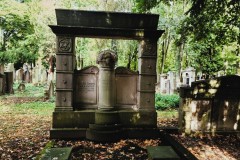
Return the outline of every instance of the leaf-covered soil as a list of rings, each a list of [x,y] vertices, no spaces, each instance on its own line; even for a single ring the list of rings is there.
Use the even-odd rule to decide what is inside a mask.
[[[51,126],[51,113],[41,114],[31,112],[25,108],[25,110],[16,110],[13,104],[22,103],[32,103],[41,99],[27,98],[0,98],[0,159],[8,160],[23,159],[37,159],[41,152],[48,143],[49,145],[49,130]],[[146,146],[155,146],[161,144],[161,139],[130,139],[126,140],[121,140],[115,143],[95,143],[90,141],[84,140],[73,141],[53,140],[50,146],[57,147],[64,147],[69,146],[73,147],[72,159],[77,159],[147,159]],[[236,135],[218,135],[214,137],[207,136],[203,137],[194,137],[184,136],[177,134],[171,134],[199,159],[202,160],[235,160],[240,159],[240,137]],[[177,120],[173,118],[171,119],[166,119],[158,118],[158,126],[164,126],[177,127]],[[52,113],[52,110],[48,111]]]

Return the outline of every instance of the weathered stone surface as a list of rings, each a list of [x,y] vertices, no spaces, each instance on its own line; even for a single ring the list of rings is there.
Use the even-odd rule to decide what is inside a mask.
[[[180,160],[180,158],[172,148],[171,146],[149,146],[147,147],[148,155],[149,159],[152,160]]]

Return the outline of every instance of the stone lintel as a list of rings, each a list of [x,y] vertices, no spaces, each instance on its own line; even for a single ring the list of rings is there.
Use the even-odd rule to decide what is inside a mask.
[[[134,29],[130,29],[102,28],[81,27],[71,26],[70,26],[50,25],[49,26],[56,35],[61,36],[67,36],[65,35],[80,37],[97,38],[102,38],[121,39],[133,39],[137,40],[148,39],[153,39],[156,41],[157,41],[164,31],[162,30],[154,30]]]

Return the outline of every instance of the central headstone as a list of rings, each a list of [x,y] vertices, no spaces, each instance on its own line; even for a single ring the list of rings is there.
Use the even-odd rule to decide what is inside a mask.
[[[162,30],[157,30],[158,19],[159,15],[149,14],[140,14],[113,12],[72,10],[58,9],[56,11],[58,25],[51,25],[50,27],[57,37],[56,70],[56,106],[53,115],[53,122],[50,134],[51,138],[87,138],[92,140],[103,141],[115,140],[121,138],[141,138],[152,137],[153,133],[157,133],[157,114],[155,110],[155,94],[156,72],[157,50],[157,41],[163,32]],[[117,57],[115,52],[108,50],[100,52],[97,61],[100,67],[92,66],[84,68],[79,71],[75,70],[75,37],[101,38],[120,39],[131,39],[139,41],[138,64],[138,72],[131,71],[124,67],[119,67],[115,69],[115,64]]]

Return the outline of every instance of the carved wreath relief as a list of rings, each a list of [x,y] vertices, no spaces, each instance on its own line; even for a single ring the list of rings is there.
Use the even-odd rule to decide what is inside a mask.
[[[58,52],[72,52],[72,39],[69,37],[58,37]]]

